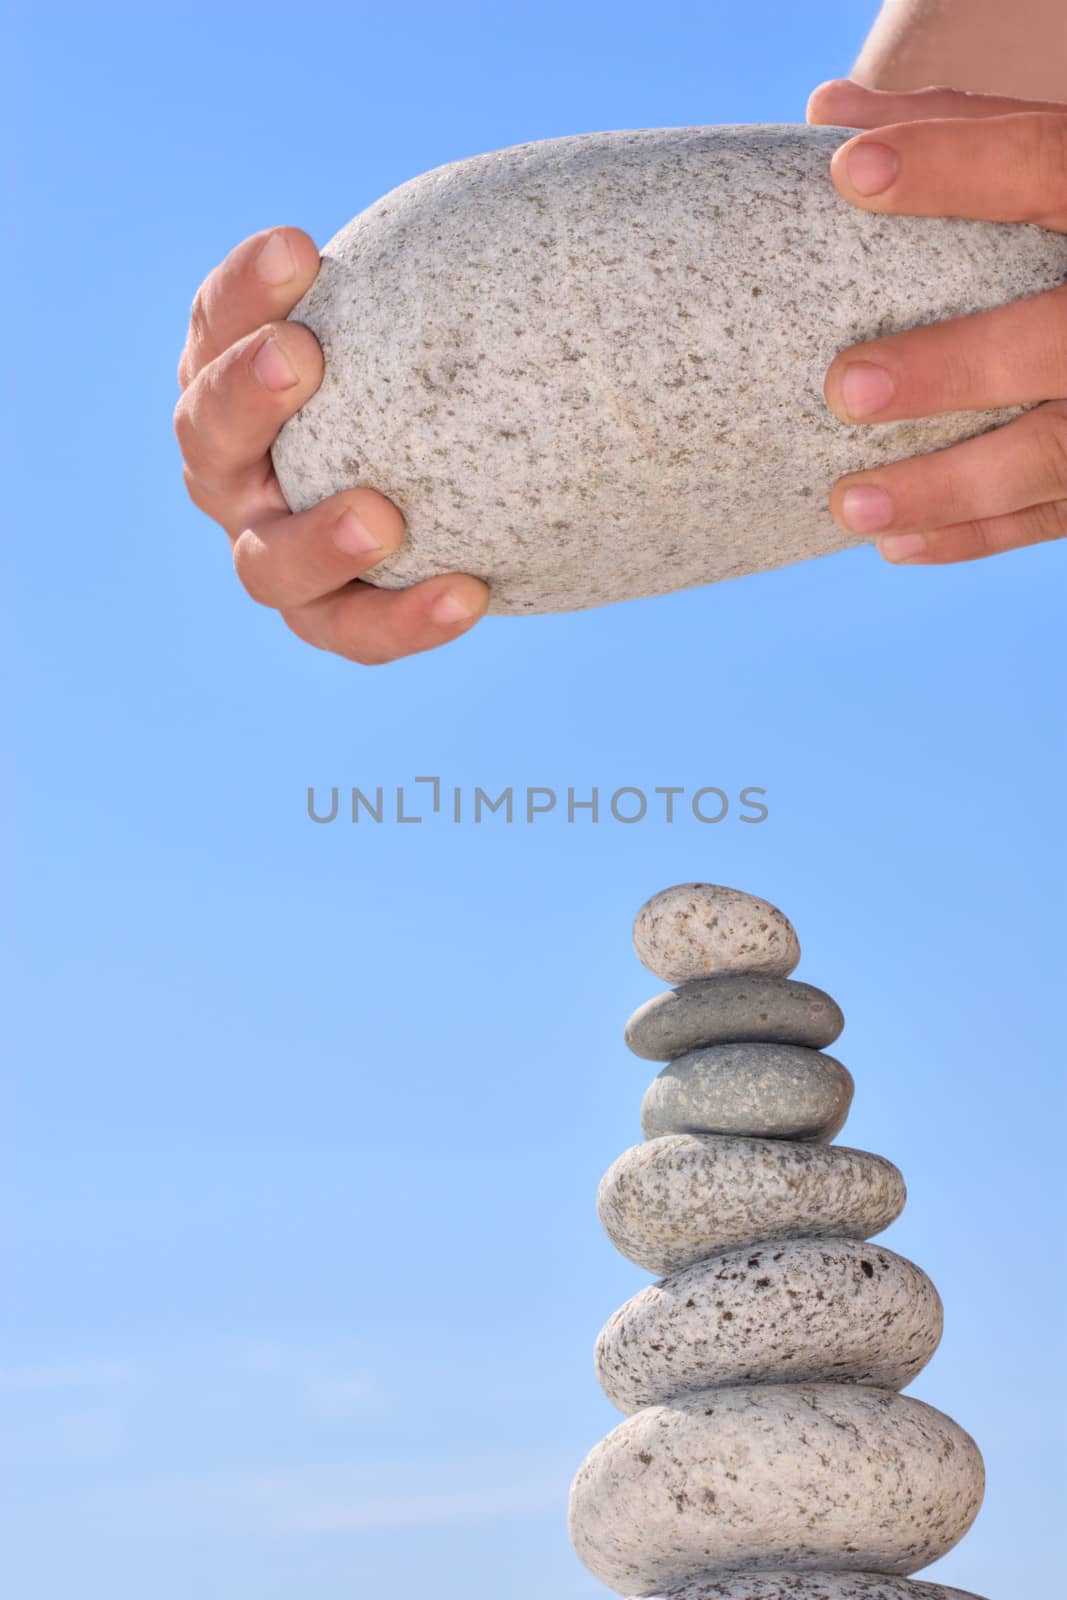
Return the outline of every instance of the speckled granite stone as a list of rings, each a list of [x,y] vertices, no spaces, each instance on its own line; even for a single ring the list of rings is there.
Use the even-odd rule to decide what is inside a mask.
[[[396,188],[352,220],[325,246],[319,277],[290,315],[316,332],[326,356],[323,384],[282,430],[271,452],[282,490],[294,511],[350,486],[370,485],[390,497],[407,518],[404,545],[367,578],[390,589],[449,569],[471,572],[490,582],[492,610],[505,613],[564,611],[731,578],[849,547],[858,542],[837,528],[827,510],[828,489],[839,474],[907,456],[982,431],[1019,408],[860,427],[838,423],[822,397],[824,374],[834,354],[861,339],[1004,302],[1052,286],[1067,276],[1067,238],[1033,226],[873,215],[842,200],[828,176],[831,152],[855,130],[785,125],[614,130],[531,142],[438,167]]]
[[[797,1569],[911,1574],[941,1557],[961,1539],[977,1515],[984,1492],[984,1466],[974,1441],[951,1419],[920,1401],[891,1392],[852,1385],[816,1384],[730,1388],[710,1391],[637,1412],[595,1447],[579,1470],[571,1490],[570,1529],[575,1550],[596,1577],[625,1596],[646,1596],[721,1572]]]
[[[607,1397],[625,1413],[717,1386],[764,1383],[833,1381],[900,1390],[913,1380],[937,1350],[943,1327],[943,1306],[933,1283],[916,1265],[882,1246],[845,1238],[823,1239],[776,1239],[764,1245],[731,1248],[642,1290],[611,1317],[598,1338],[595,1355],[597,1375]]]
[[[614,1244],[629,1260],[661,1276],[702,1260],[724,1247],[796,1236],[869,1238],[886,1228],[901,1212],[907,1199],[903,1177],[893,1164],[879,1155],[842,1146],[716,1136],[671,1135],[629,1148],[615,1162],[600,1182],[597,1205],[600,1221]]]
[[[664,1593],[656,1600],[982,1600],[978,1596],[939,1584],[873,1574],[851,1573],[797,1573],[780,1572],[732,1576],[693,1581]]]
[[[625,1042],[634,1053],[647,1060],[668,1061],[702,1045],[740,1041],[789,1043],[819,1049],[832,1044],[844,1028],[844,1016],[834,1000],[820,989],[794,980],[749,974],[723,974],[691,981],[653,997],[634,1012],[625,1027]]]
[[[766,1043],[736,1043],[700,1047],[669,1063],[647,1089],[641,1108],[642,1129],[649,1140],[670,1133],[717,1133],[829,1142],[844,1127],[853,1098],[854,1082],[847,1068],[829,1054],[801,1046]]]
[[[794,929],[783,913],[764,899],[725,886],[694,882],[676,885],[658,892],[641,906],[634,920],[633,940],[635,950],[643,965],[664,981],[674,985],[720,973],[758,973],[774,977],[788,976],[800,959],[800,946]]]

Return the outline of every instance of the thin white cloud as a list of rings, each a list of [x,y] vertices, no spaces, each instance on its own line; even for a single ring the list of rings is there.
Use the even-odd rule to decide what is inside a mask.
[[[303,1533],[339,1533],[360,1529],[412,1526],[422,1527],[497,1520],[541,1512],[560,1505],[564,1480],[557,1476],[543,1482],[533,1483],[521,1479],[511,1484],[486,1484],[463,1490],[388,1497],[372,1497],[347,1504],[322,1504],[304,1513],[293,1525],[293,1531]],[[450,1476],[447,1463],[443,1463],[442,1482]]]
[[[52,1516],[74,1515],[101,1531],[182,1527],[188,1535],[218,1534],[299,1540],[375,1529],[427,1527],[493,1521],[557,1511],[563,1516],[573,1464],[536,1455],[415,1457],[324,1463],[268,1471],[240,1466],[182,1473],[140,1472],[60,1490],[45,1485],[43,1497]],[[28,1494],[25,1509],[42,1510],[42,1494]]]
[[[0,1365],[0,1393],[9,1395],[64,1394],[79,1390],[115,1389],[127,1386],[135,1377],[137,1369],[132,1363],[120,1360],[77,1360]]]

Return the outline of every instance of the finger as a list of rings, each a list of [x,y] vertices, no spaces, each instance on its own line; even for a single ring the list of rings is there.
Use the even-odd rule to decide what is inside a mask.
[[[241,242],[208,276],[194,298],[187,338],[178,366],[178,381],[183,390],[204,367],[231,345],[268,322],[285,317],[314,281],[320,266],[319,251],[308,233],[291,226],[262,231]]]
[[[890,563],[904,565],[939,565],[974,560],[1067,536],[1067,498],[1029,507],[1020,512],[998,517],[984,518],[925,532],[885,536],[877,541],[879,551]]]
[[[953,119],[891,124],[874,134],[861,134],[843,144],[832,156],[831,175],[839,192],[850,202],[873,212],[1035,223],[1056,231],[1067,232],[1067,110],[1017,113],[965,122]]]
[[[252,598],[277,610],[298,609],[337,590],[361,576],[401,545],[405,522],[397,506],[370,488],[355,488],[333,496],[298,514],[276,516],[245,528],[234,541],[233,558],[238,577]]]
[[[1009,423],[946,448],[910,458],[872,471],[849,475],[835,482],[830,495],[830,512],[839,525],[855,534],[915,533],[968,521],[1015,513],[1027,507],[1063,498],[1067,491],[1067,401],[1054,401],[1038,407]]]
[[[824,379],[824,395],[835,415],[844,422],[885,422],[960,410],[987,410],[1015,404],[1033,404],[1067,395],[1067,286],[1060,287],[975,314],[949,319],[849,347],[834,358]]]
[[[189,474],[211,495],[232,499],[246,490],[260,490],[271,472],[268,451],[283,423],[305,403],[322,381],[324,359],[316,337],[302,324],[284,321],[272,323],[235,343],[200,372],[180,398],[174,412],[174,427]]]
[[[971,118],[997,116],[1026,111],[1067,111],[1067,102],[1029,101],[935,87],[908,92],[872,89],[848,79],[836,79],[819,85],[812,93],[807,106],[807,123],[873,129],[892,123],[945,118]]]
[[[489,601],[489,589],[480,579],[467,575],[449,575],[431,579],[402,590],[390,591],[358,583],[302,607],[281,612],[284,620],[297,637],[319,648],[366,665],[376,665],[441,646],[469,630],[484,613]]]

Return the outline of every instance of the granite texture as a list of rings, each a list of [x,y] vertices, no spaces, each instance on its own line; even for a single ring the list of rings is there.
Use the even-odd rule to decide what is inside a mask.
[[[641,1107],[641,1127],[648,1140],[670,1133],[718,1133],[798,1140],[828,1141],[841,1131],[847,1119],[854,1092],[854,1080],[846,1067],[829,1054],[802,1046],[767,1043],[732,1043],[700,1047],[669,1063],[649,1086]]]
[[[775,1239],[763,1245],[734,1247],[646,1288],[615,1312],[598,1337],[595,1355],[597,1375],[607,1398],[625,1413],[714,1387],[743,1384],[833,1381],[898,1390],[910,1383],[933,1356],[943,1332],[943,1307],[936,1289],[922,1269],[882,1246],[846,1238],[822,1239]]]
[[[836,1002],[819,988],[795,980],[748,974],[723,974],[687,982],[653,997],[634,1012],[625,1027],[625,1042],[636,1055],[652,1061],[670,1061],[699,1046],[739,1041],[793,1044],[819,1049],[834,1043],[844,1028],[844,1017]]]
[[[875,1574],[822,1572],[818,1573],[777,1572],[694,1580],[664,1593],[656,1600],[982,1600],[978,1595],[937,1584]]]
[[[669,1135],[630,1148],[619,1157],[601,1180],[597,1201],[599,1219],[614,1244],[625,1257],[661,1277],[695,1263],[728,1246],[801,1236],[869,1238],[886,1228],[902,1212],[907,1194],[899,1169],[879,1155],[842,1146],[709,1135]]]
[[[368,581],[393,589],[450,569],[486,578],[493,611],[516,614],[570,610],[713,582],[848,548],[858,541],[836,527],[826,507],[829,487],[840,474],[908,456],[982,431],[1022,408],[856,427],[838,422],[822,397],[825,372],[834,354],[856,341],[1029,295],[1067,277],[1067,238],[1035,226],[873,215],[842,200],[828,176],[831,153],[855,130],[790,125],[632,129],[573,135],[496,150],[425,172],[373,203],[325,245],[318,278],[290,315],[317,334],[326,358],[322,386],[283,428],[271,452],[281,488],[293,511],[356,484],[378,488],[407,519],[402,549],[368,573]]]
[[[800,946],[794,928],[782,912],[762,898],[721,885],[693,882],[676,885],[658,892],[640,907],[633,926],[633,946],[643,965],[666,983],[679,984],[720,973],[758,973],[773,977],[786,977],[800,961]]]
[[[581,1559],[599,1580],[626,1596],[650,1596],[717,1573],[784,1569],[909,1575],[945,1555],[964,1535],[978,1512],[984,1492],[984,1466],[974,1441],[952,1420],[923,1402],[891,1392],[840,1383],[716,1389],[637,1412],[594,1448],[576,1475],[570,1501],[570,1536]]]

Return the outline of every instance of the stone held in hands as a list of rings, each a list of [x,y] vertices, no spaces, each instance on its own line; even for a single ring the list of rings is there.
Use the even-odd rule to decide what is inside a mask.
[[[948,1553],[970,1527],[984,1498],[984,1467],[976,1444],[957,1423],[924,1402],[886,1390],[825,1382],[714,1389],[641,1409],[595,1446],[575,1477],[570,1500],[570,1534],[577,1553],[597,1578],[626,1596],[650,1596],[720,1573],[791,1568],[909,1575]]]
[[[642,964],[665,982],[679,984],[721,973],[739,973],[786,977],[800,961],[800,943],[789,919],[776,907],[760,897],[721,885],[692,882],[676,885],[655,894],[641,906],[634,920],[633,945]]]
[[[943,1307],[935,1286],[918,1266],[884,1247],[863,1240],[797,1238],[729,1248],[642,1290],[613,1314],[599,1335],[595,1356],[597,1375],[607,1398],[625,1413],[714,1387],[789,1382],[847,1382],[899,1391],[915,1379],[937,1349],[943,1330]]]
[[[889,1226],[903,1210],[907,1195],[901,1172],[883,1156],[842,1146],[714,1135],[668,1135],[624,1150],[601,1180],[596,1201],[600,1221],[617,1249],[631,1261],[662,1277],[704,1259],[726,1246],[799,1236],[869,1238]]]
[[[801,1046],[746,1042],[719,1044],[697,1048],[669,1063],[647,1089],[641,1108],[641,1125],[647,1140],[674,1133],[714,1133],[823,1142],[833,1139],[845,1125],[854,1094],[853,1076],[841,1062],[824,1052]]]
[[[838,422],[825,403],[822,381],[833,355],[858,341],[1050,289],[1067,277],[1067,239],[1033,225],[878,215],[848,204],[832,187],[830,155],[855,130],[787,125],[623,129],[528,142],[439,167],[404,183],[357,215],[326,244],[318,277],[290,315],[316,333],[326,358],[322,385],[283,427],[271,451],[282,492],[294,512],[357,484],[381,490],[406,517],[402,547],[365,576],[386,589],[448,571],[471,572],[489,582],[491,611],[514,614],[566,611],[714,582],[849,548],[858,542],[830,519],[827,493],[837,476],[943,446],[1019,414],[1019,407],[857,427]]]
[[[836,1041],[844,1027],[844,1016],[835,1001],[820,988],[796,980],[749,973],[729,973],[691,980],[657,995],[636,1009],[625,1026],[625,1042],[636,1055],[652,1061],[670,1061],[697,1047],[721,1043],[742,1042],[794,1044],[820,1050]]]

